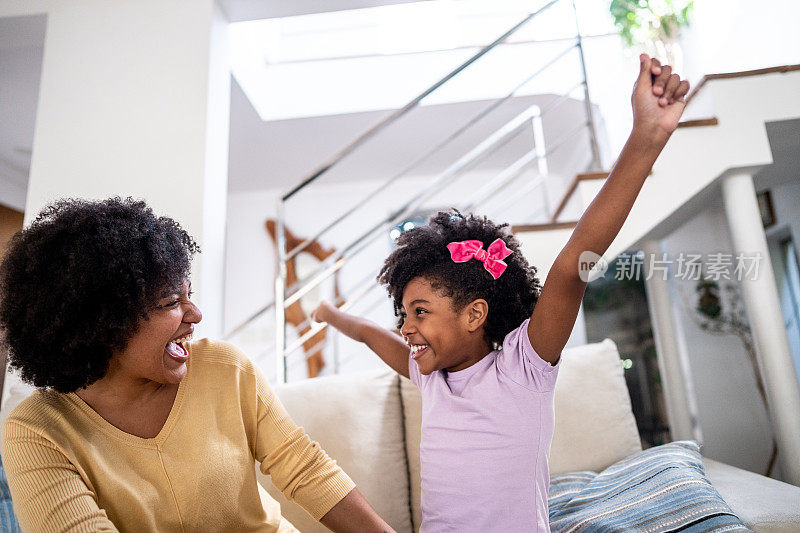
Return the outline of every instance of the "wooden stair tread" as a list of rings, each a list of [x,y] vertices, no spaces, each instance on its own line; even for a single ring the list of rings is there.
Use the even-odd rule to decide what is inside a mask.
[[[602,171],[598,172],[591,172],[583,173],[576,175],[575,180],[579,181],[583,180],[604,179],[608,177],[609,171]]]
[[[578,184],[582,181],[586,180],[603,179],[607,178],[609,171],[601,171],[599,172],[590,172],[578,174],[573,179],[564,195],[558,205],[551,219],[554,223],[565,207],[569,199],[577,188]]]
[[[513,233],[531,231],[547,231],[561,229],[571,229],[578,225],[578,221],[571,221],[567,222],[551,223],[529,224],[512,225],[511,229]]]
[[[677,127],[679,128],[696,127],[715,126],[719,124],[719,121],[717,117],[709,117],[711,118],[687,120],[679,122]]]
[[[709,74],[703,76],[699,82],[686,98],[686,104],[688,105],[706,84],[709,80],[737,78],[744,77],[755,76],[773,73],[785,73],[800,70],[800,64],[792,64],[790,65],[783,65],[764,68],[744,71]]]

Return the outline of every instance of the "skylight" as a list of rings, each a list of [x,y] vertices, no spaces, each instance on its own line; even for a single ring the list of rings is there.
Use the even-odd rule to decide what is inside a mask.
[[[263,121],[399,108],[410,100],[540,6],[527,0],[438,0],[231,24],[232,72]],[[511,37],[509,41],[480,60],[480,65],[461,75],[422,104],[462,102],[500,96],[521,80],[521,65],[532,69],[568,46],[575,33],[575,23],[570,0],[562,0]],[[599,31],[608,31],[608,16],[586,18],[590,21],[602,20]],[[551,41],[545,44],[532,44],[532,41]],[[588,30],[582,19],[582,31]]]

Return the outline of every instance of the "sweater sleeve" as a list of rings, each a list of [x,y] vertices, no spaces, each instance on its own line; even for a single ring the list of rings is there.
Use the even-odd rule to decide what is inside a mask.
[[[89,489],[74,466],[53,443],[25,425],[8,419],[2,430],[2,457],[12,497],[14,511],[23,532],[114,532],[119,531],[108,518],[106,512],[98,506],[95,494]]]
[[[261,464],[261,471],[266,475],[270,475],[273,483],[288,499],[299,504],[316,520],[322,518],[333,506],[344,498],[356,485],[344,472],[321,448],[317,442],[312,441],[302,429],[295,425],[272,389],[261,374],[257,371],[258,421],[255,451],[255,457]]]

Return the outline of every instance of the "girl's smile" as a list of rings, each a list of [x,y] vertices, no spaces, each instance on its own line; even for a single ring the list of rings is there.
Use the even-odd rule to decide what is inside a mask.
[[[415,345],[411,344],[412,354],[412,358],[416,360],[421,357],[426,353],[428,349],[428,345]]]

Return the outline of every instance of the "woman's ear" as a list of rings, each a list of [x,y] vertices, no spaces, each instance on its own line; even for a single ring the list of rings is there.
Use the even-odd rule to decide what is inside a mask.
[[[473,332],[477,330],[484,325],[488,315],[488,303],[483,299],[477,299],[466,305],[467,327],[468,331]]]

